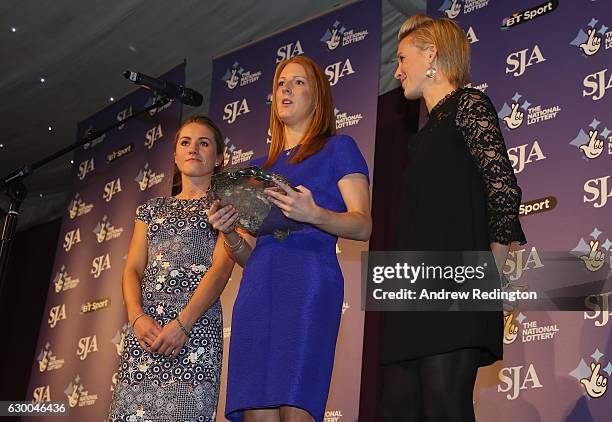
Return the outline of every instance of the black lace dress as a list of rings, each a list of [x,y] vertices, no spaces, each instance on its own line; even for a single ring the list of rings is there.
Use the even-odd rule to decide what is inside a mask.
[[[526,242],[518,219],[521,191],[517,184],[500,129],[495,109],[486,95],[475,89],[461,88],[448,95],[431,110],[429,121],[413,139],[409,147],[409,157],[403,176],[400,202],[401,210],[396,250],[415,251],[488,251],[492,242],[508,244],[513,241]],[[502,358],[503,316],[501,312],[386,312],[383,326],[383,363],[390,363],[468,348],[479,348],[481,352],[480,366],[488,365]]]

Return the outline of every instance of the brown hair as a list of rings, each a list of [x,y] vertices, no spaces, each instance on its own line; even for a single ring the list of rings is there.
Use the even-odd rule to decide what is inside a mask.
[[[410,35],[412,44],[419,48],[424,49],[433,44],[437,50],[438,69],[448,78],[449,82],[459,87],[465,85],[470,80],[470,51],[469,42],[463,29],[455,22],[449,19],[433,19],[424,15],[413,15],[405,21],[398,32],[398,38],[400,42]]]
[[[301,146],[298,150],[287,162],[298,163],[321,150],[326,143],[328,137],[335,135],[336,131],[336,126],[331,89],[327,79],[318,65],[311,58],[300,55],[279,63],[276,69],[273,81],[272,102],[272,107],[270,115],[270,122],[271,144],[267,160],[262,167],[267,168],[271,167],[280,155],[285,145],[284,124],[278,114],[276,99],[278,80],[283,70],[290,62],[301,65],[305,70],[309,84],[313,87],[313,96],[315,108],[309,127],[300,142]]]

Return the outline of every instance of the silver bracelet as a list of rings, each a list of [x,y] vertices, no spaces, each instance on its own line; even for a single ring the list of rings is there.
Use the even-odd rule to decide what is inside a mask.
[[[143,312],[139,314],[135,317],[135,318],[131,324],[131,329],[133,333],[134,330],[134,326],[138,319],[145,315],[145,313]]]
[[[175,319],[177,322],[180,328],[186,336],[187,337],[189,338],[189,333],[186,329],[185,327],[180,320],[178,314],[177,317]]]

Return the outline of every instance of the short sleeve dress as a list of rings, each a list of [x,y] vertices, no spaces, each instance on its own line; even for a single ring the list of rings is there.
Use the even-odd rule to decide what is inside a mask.
[[[490,251],[490,242],[508,244],[513,241],[526,242],[518,217],[521,195],[507,152],[494,107],[488,97],[477,89],[461,88],[446,96],[431,110],[428,122],[413,138],[409,146],[408,159],[402,178],[397,250],[412,251]],[[503,312],[450,312],[389,312],[385,314],[383,326],[382,363],[392,363],[467,348],[480,348],[480,366],[488,365],[502,358]]]
[[[226,416],[231,421],[243,421],[243,410],[287,405],[307,410],[318,421],[322,421],[329,390],[344,293],[343,278],[336,255],[337,237],[306,224],[301,230],[291,232],[285,240],[279,240],[270,234],[260,235],[244,270],[239,292],[233,310],[228,369]],[[359,173],[368,176],[367,165],[354,140],[347,136],[330,137],[322,150],[297,164],[287,163],[289,151],[284,152],[270,170],[286,176],[294,186],[303,185],[311,191],[318,206],[337,212],[345,212],[346,208],[337,184],[346,174]],[[254,165],[261,165],[265,160],[255,160]]]
[[[170,358],[143,350],[131,330],[126,337],[119,365],[117,385],[110,408],[109,421],[196,422],[214,422],[219,393],[221,365],[223,350],[221,305],[218,299],[194,324],[187,342],[175,359]],[[217,237],[207,219],[205,199],[182,199],[162,197],[151,199],[137,209],[137,219],[147,223],[148,261],[141,280],[142,305],[144,312],[163,326],[175,318],[187,304],[202,278],[212,264],[212,256]]]

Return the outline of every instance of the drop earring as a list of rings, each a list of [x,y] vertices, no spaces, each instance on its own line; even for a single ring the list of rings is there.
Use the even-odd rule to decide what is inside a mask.
[[[436,68],[432,66],[427,70],[425,74],[428,78],[432,79],[435,78],[437,72]]]

